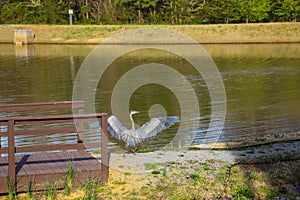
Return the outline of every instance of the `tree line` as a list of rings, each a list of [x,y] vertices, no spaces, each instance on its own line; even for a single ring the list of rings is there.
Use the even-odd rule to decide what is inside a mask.
[[[0,24],[69,24],[69,9],[73,10],[73,24],[206,24],[229,23],[247,23],[270,22],[283,22],[300,21],[300,0],[64,0],[25,0],[21,1],[17,0],[0,0]]]

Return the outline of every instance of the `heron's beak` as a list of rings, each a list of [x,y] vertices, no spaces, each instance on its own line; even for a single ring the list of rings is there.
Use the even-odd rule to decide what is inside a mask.
[[[130,113],[135,114],[139,113],[139,111],[133,110],[131,110]]]

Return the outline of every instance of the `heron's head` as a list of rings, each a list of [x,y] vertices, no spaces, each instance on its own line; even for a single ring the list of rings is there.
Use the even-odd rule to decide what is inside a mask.
[[[131,110],[130,113],[131,115],[139,113],[139,111]]]

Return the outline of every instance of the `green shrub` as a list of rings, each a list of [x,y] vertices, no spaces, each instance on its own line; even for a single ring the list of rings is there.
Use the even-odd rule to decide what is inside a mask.
[[[155,170],[150,173],[154,174],[160,174],[160,171],[159,170]]]
[[[278,190],[279,193],[283,194],[287,194],[288,192],[287,188],[286,188],[282,186],[280,186]]]
[[[248,187],[250,186],[240,186],[237,188],[237,192],[238,196],[246,197],[247,198],[252,198],[250,199],[254,198],[254,194],[253,191]]]
[[[246,174],[247,179],[250,180],[256,180],[257,177],[255,172],[253,172],[247,171]]]
[[[205,181],[205,177],[201,176],[198,174],[190,174],[190,176],[188,176],[196,182],[204,182]]]

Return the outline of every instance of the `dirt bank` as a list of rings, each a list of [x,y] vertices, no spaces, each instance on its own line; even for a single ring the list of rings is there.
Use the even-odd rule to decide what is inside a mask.
[[[54,43],[58,44],[62,43],[75,44],[98,44],[116,34],[128,30],[144,27],[154,27],[165,28],[178,31],[191,37],[198,42],[203,44],[218,43],[279,43],[300,42],[300,23],[269,23],[265,24],[232,24],[224,25],[226,24],[218,25],[161,25],[151,26],[143,25],[145,26],[137,25],[75,25],[71,26],[67,25],[0,25],[0,43],[13,43],[13,36],[14,30],[20,29],[33,30],[35,34],[34,43]]]

